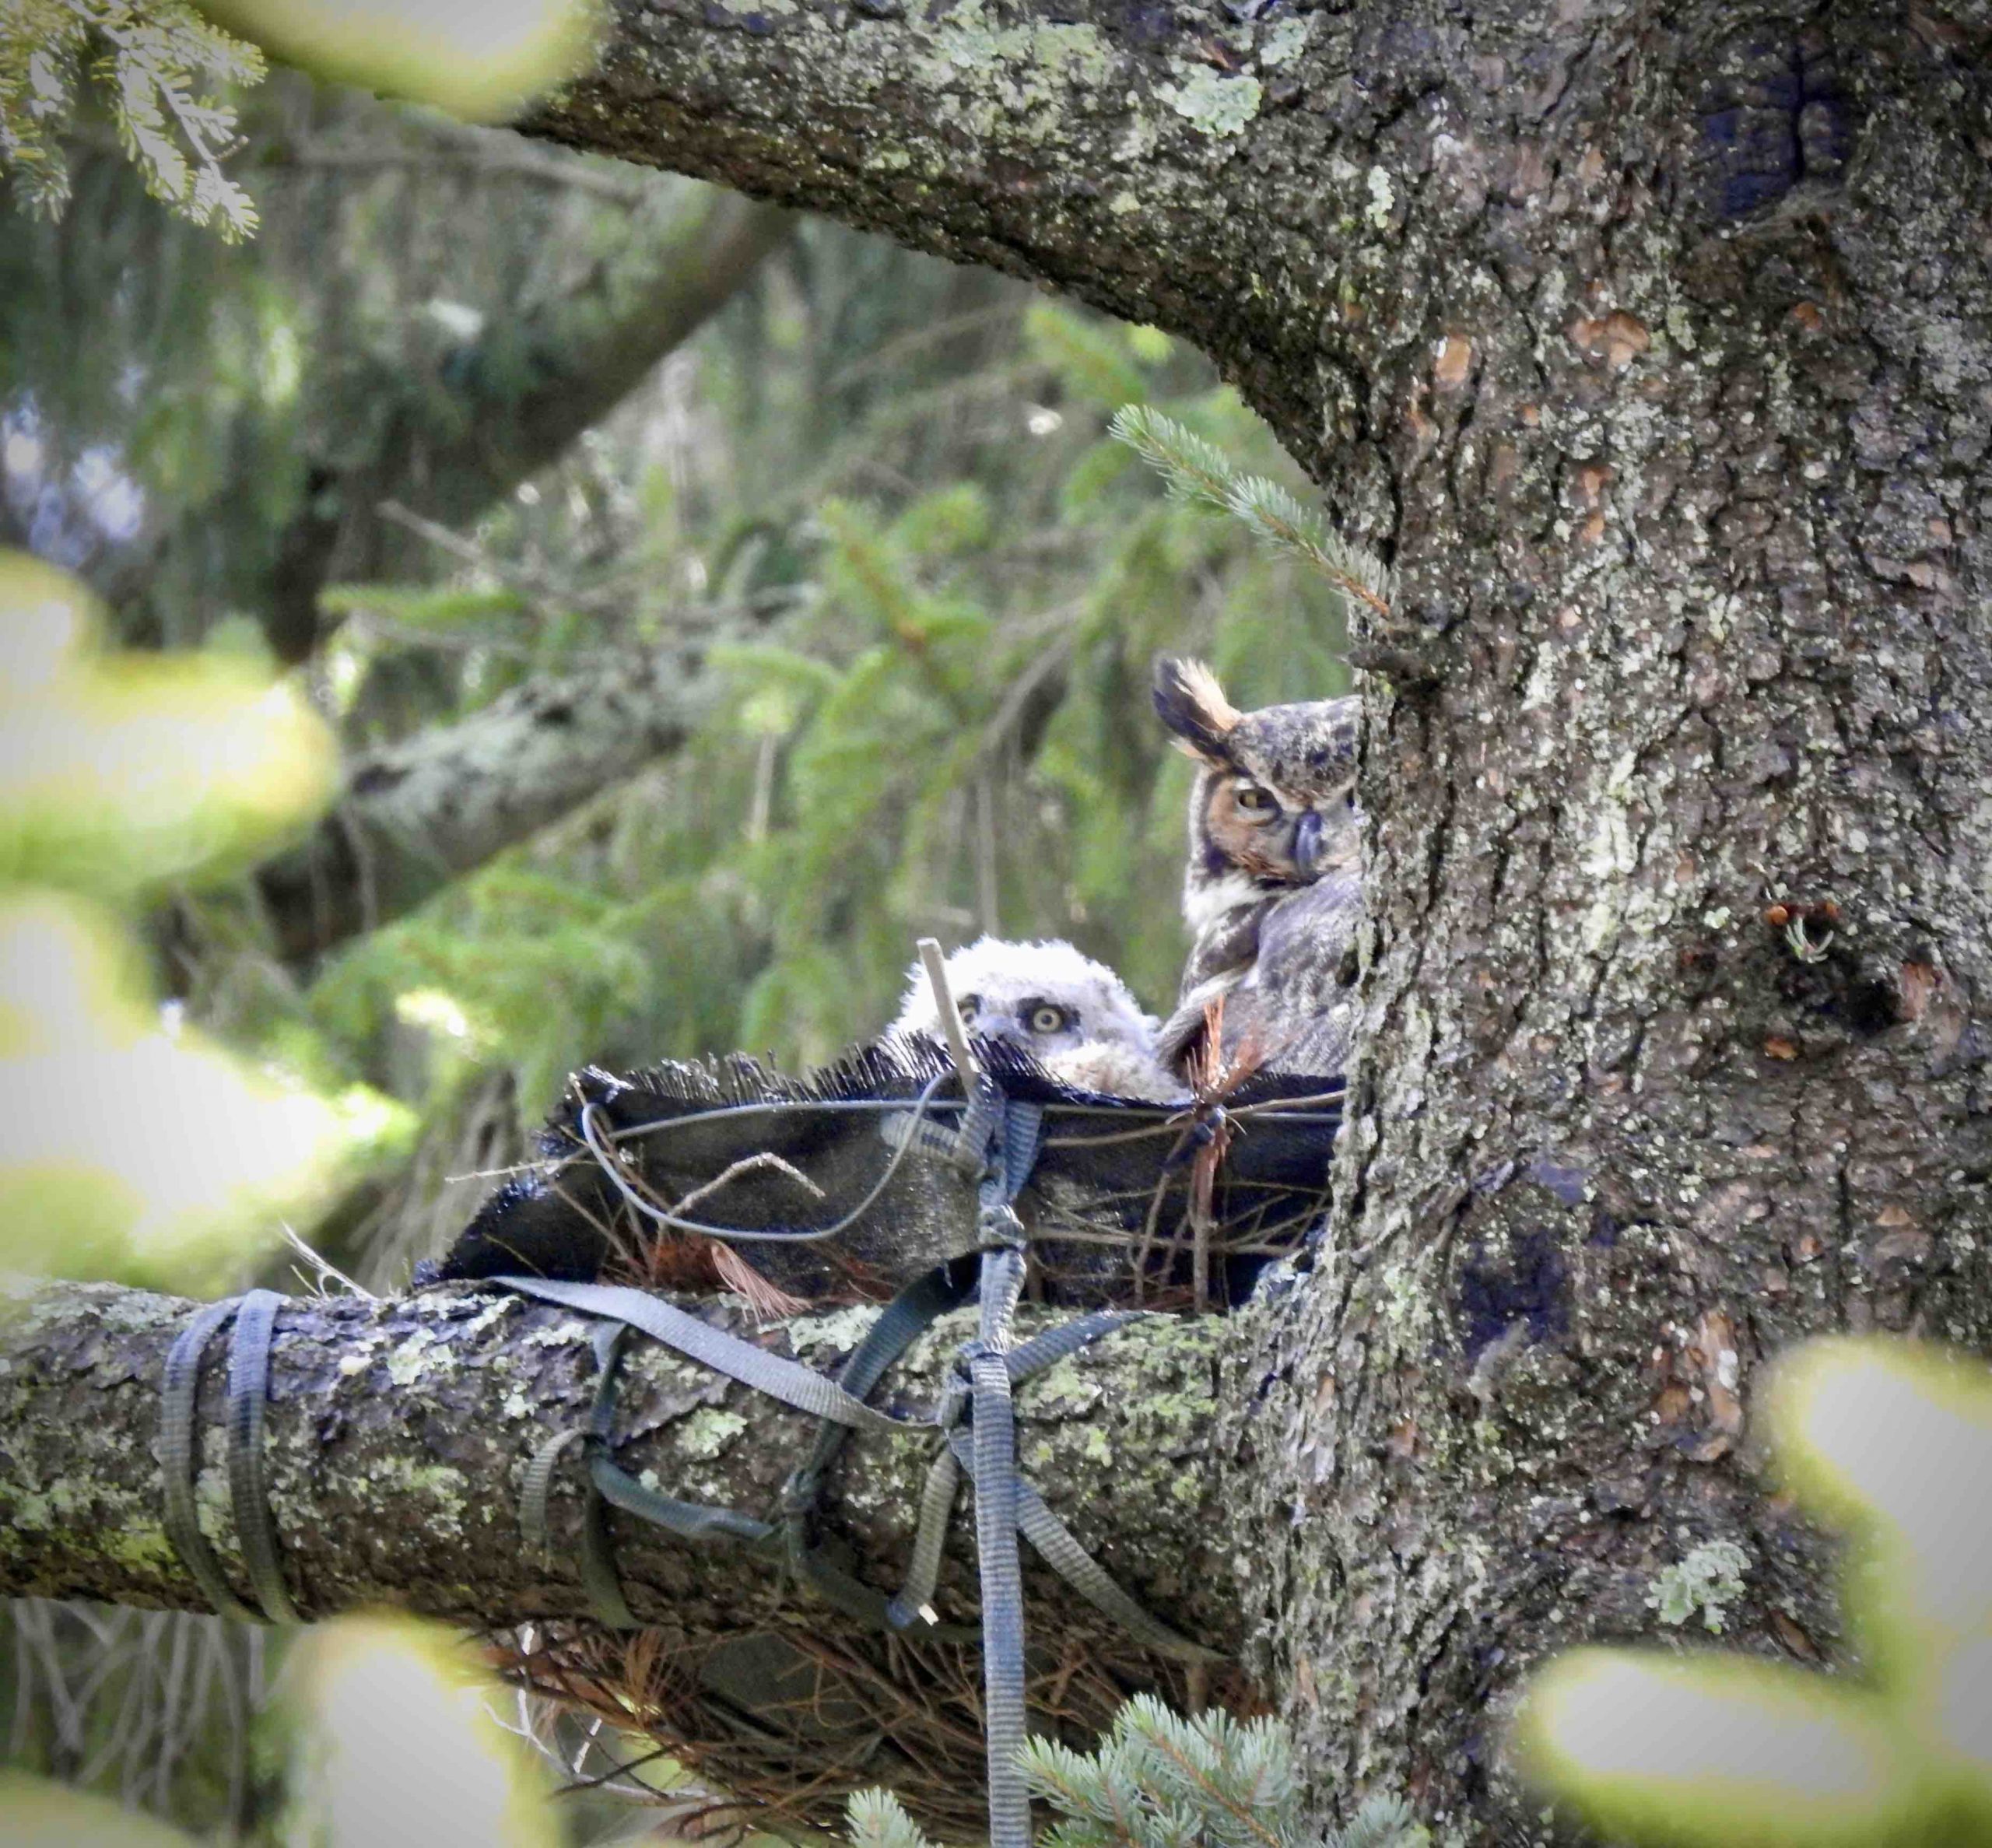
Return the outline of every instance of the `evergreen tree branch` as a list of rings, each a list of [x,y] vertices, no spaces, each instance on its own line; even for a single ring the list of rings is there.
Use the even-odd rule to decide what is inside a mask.
[[[581,1613],[577,1477],[563,1468],[551,1499],[552,1548],[544,1559],[521,1545],[516,1505],[528,1460],[550,1434],[587,1422],[597,1370],[585,1320],[494,1293],[445,1289],[400,1299],[296,1298],[284,1304],[275,1347],[265,1451],[273,1512],[293,1590],[310,1618],[385,1603],[480,1628]],[[0,1593],[202,1609],[199,1589],[164,1541],[159,1475],[159,1382],[165,1353],[196,1306],[117,1286],[54,1282],[15,1296],[0,1321]],[[1061,1366],[1064,1388],[1026,1387],[1018,1404],[1039,1488],[1082,1541],[1159,1614],[1222,1647],[1237,1642],[1229,1553],[1219,1540],[1215,1419],[1156,1411],[1208,1400],[1220,1324],[1155,1319]],[[815,1422],[646,1341],[636,1344],[622,1373],[618,1461],[675,1495],[766,1513],[815,1441]],[[671,1613],[692,1632],[713,1637],[754,1630],[790,1604],[834,1629],[835,1614],[787,1584],[777,1558],[743,1548],[693,1546],[620,1517],[614,1524],[619,1568],[640,1615]],[[910,1547],[931,1444],[920,1439],[859,1435],[849,1445],[826,1517],[877,1583],[893,1584]],[[243,1590],[223,1476],[220,1421],[225,1341],[217,1341],[202,1370],[201,1503],[225,1569]],[[703,1298],[686,1306],[766,1342],[778,1333],[811,1365],[834,1364],[838,1314],[757,1328],[737,1299]],[[910,1407],[938,1399],[958,1336],[925,1339],[894,1373],[895,1396]],[[1032,1623],[1091,1633],[1103,1621],[1048,1575],[1031,1576]],[[956,1621],[974,1608],[972,1540],[956,1534],[939,1601]],[[1072,1390],[1099,1409],[1086,1421],[1071,1417]]]
[[[344,790],[332,810],[300,843],[259,868],[255,881],[280,954],[287,962],[305,963],[352,936],[403,915],[450,882],[565,815],[608,786],[683,745],[707,710],[714,686],[689,650],[619,659],[590,675],[531,682],[465,719],[357,757],[348,766]]]
[[[560,300],[521,323],[497,327],[454,356],[440,380],[384,372],[368,397],[399,408],[369,425],[366,447],[356,456],[333,445],[338,459],[282,537],[267,631],[280,659],[296,662],[309,657],[321,632],[318,594],[335,570],[345,581],[394,582],[411,574],[412,557],[384,504],[445,526],[467,526],[607,416],[657,365],[695,335],[740,289],[763,261],[794,235],[793,214],[714,191],[661,227],[633,216],[633,236]],[[455,403],[438,408],[438,391]]]
[[[1133,448],[1165,478],[1173,498],[1237,517],[1260,538],[1309,564],[1348,597],[1361,601],[1379,615],[1390,614],[1390,574],[1380,559],[1345,541],[1317,512],[1306,507],[1289,491],[1266,477],[1242,474],[1221,450],[1182,424],[1144,405],[1130,404],[1115,414],[1110,433]]]

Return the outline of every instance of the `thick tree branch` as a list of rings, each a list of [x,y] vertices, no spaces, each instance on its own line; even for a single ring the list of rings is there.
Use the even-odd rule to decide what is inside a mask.
[[[793,237],[798,221],[791,212],[717,191],[707,195],[670,236],[647,240],[604,261],[585,286],[503,334],[514,365],[522,357],[532,380],[525,391],[492,398],[477,389],[475,366],[466,374],[462,416],[439,420],[458,434],[425,458],[419,479],[411,475],[412,505],[447,522],[461,524],[558,455],[585,430],[606,417],[658,363],[696,334],[737,292],[763,258]],[[435,427],[433,409],[421,421],[425,430]]]
[[[338,805],[301,844],[259,869],[258,882],[281,955],[303,962],[352,935],[403,914],[448,882],[559,818],[602,789],[681,745],[703,713],[710,689],[690,654],[636,656],[584,677],[528,683],[454,726],[437,728],[356,760]]]
[[[1319,110],[1302,110],[1309,70],[1323,76],[1348,54],[1350,27],[1325,14],[1240,23],[1215,11],[1194,22],[1094,0],[1055,9],[997,9],[977,0],[931,9],[869,0],[854,7],[624,0],[599,68],[521,122],[524,131],[679,170],[832,216],[950,257],[1046,279],[1121,314],[1191,332],[1221,354],[1243,355],[1270,321],[1274,279],[1299,258],[1311,273],[1320,254],[1289,233],[1262,236],[1268,224],[1310,224],[1329,209],[1324,163],[1337,128]]]
[[[551,1560],[531,1556],[518,1530],[517,1496],[529,1457],[550,1435],[586,1421],[596,1373],[587,1326],[579,1318],[497,1293],[444,1289],[395,1300],[296,1299],[281,1314],[273,1362],[266,1450],[272,1509],[294,1597],[311,1618],[384,1602],[477,1628],[584,1613],[577,1577],[578,1477],[563,1465],[551,1500]],[[54,1284],[17,1296],[0,1322],[0,1592],[198,1609],[202,1600],[164,1538],[157,1454],[160,1365],[193,1304],[110,1286]],[[1085,1545],[1157,1612],[1221,1647],[1237,1636],[1210,1414],[1223,1324],[1156,1317],[1099,1344],[1022,1389],[1019,1446],[1029,1475]],[[812,1421],[647,1342],[637,1342],[625,1364],[617,1461],[673,1495],[767,1513],[814,1439]],[[788,1604],[822,1613],[769,1557],[730,1546],[693,1546],[615,1517],[618,1561],[633,1607],[694,1639],[748,1630]],[[893,1588],[906,1559],[931,1439],[854,1437],[829,1488],[827,1519],[875,1583]],[[202,1375],[202,1520],[239,1591],[246,1590],[226,1492],[219,1420],[225,1341],[217,1341]],[[917,1347],[877,1402],[907,1414],[933,1404],[965,1323],[955,1317]],[[787,1351],[827,1371],[855,1338],[861,1311],[792,1321],[779,1331]],[[1031,1581],[1033,1623],[1096,1626],[1099,1620],[1047,1573]],[[951,1621],[973,1613],[973,1579],[960,1536],[938,1602]],[[752,1334],[737,1304],[688,1301],[688,1306]]]

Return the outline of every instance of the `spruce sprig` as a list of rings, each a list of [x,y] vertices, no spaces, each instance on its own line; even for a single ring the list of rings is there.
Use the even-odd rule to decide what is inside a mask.
[[[1347,597],[1358,599],[1380,615],[1389,614],[1391,590],[1389,571],[1376,556],[1352,544],[1287,489],[1264,476],[1245,474],[1236,468],[1221,449],[1176,421],[1143,404],[1123,405],[1110,425],[1111,435],[1132,447],[1163,475],[1174,499],[1231,514],[1245,524],[1257,536],[1317,570]]]
[[[1277,1722],[1264,1719],[1242,1723],[1219,1709],[1186,1718],[1150,1696],[1138,1696],[1122,1709],[1113,1728],[1092,1755],[1042,1738],[1027,1741],[1022,1762],[1032,1791],[1061,1814],[1040,1839],[1039,1848],[1426,1848],[1429,1837],[1401,1801],[1373,1797],[1345,1828],[1317,1837],[1305,1828],[1290,1739]],[[856,1848],[935,1848],[893,1797],[877,1790],[854,1796],[849,1807],[849,1838]]]
[[[86,74],[103,92],[124,152],[143,175],[149,191],[194,223],[214,227],[226,242],[237,243],[254,233],[258,216],[249,193],[223,172],[222,163],[240,145],[230,90],[259,82],[266,68],[260,51],[216,26],[182,0],[12,0],[0,7],[0,175],[30,212],[59,218],[70,196],[70,171],[62,139]]]

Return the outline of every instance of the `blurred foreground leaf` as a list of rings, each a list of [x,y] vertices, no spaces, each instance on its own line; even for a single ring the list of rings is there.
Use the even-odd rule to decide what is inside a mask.
[[[52,1781],[16,1773],[0,1773],[0,1840],[9,1848],[191,1848],[194,1838],[107,1799],[86,1795]]]
[[[237,660],[97,652],[95,622],[85,594],[66,575],[21,554],[0,552],[0,882],[48,885],[116,898],[192,875],[223,875],[261,858],[317,814],[331,794],[336,749],[326,727],[287,689]]]
[[[15,1268],[198,1292],[223,1285],[240,1264],[244,1247],[273,1242],[286,1217],[310,1223],[338,1180],[392,1140],[406,1113],[360,1087],[337,1102],[285,1085],[206,1044],[192,1030],[170,1031],[146,997],[128,952],[114,931],[89,906],[52,895],[24,895],[0,910],[0,1263]]]
[[[1865,1671],[1858,1682],[1738,1658],[1584,1650],[1552,1664],[1530,1690],[1517,1738],[1531,1773],[1604,1833],[1645,1843],[1898,1844],[1992,1843],[1992,1376],[1976,1362],[1906,1344],[1836,1338],[1810,1344],[1780,1364],[1766,1394],[1772,1441],[1794,1493],[1809,1508],[1848,1528],[1852,1541],[1842,1603]]]
[[[437,106],[466,119],[497,121],[537,93],[577,73],[594,43],[598,15],[584,0],[196,0],[202,13],[275,57],[321,77]]]
[[[247,1248],[273,1243],[286,1216],[311,1225],[337,1183],[405,1133],[409,1113],[360,1086],[331,1101],[225,1054],[158,1008],[129,942],[111,916],[82,899],[133,897],[164,882],[224,873],[258,855],[316,812],[331,787],[335,754],[326,728],[290,694],[234,662],[99,653],[88,598],[65,573],[19,555],[0,552],[0,1265],[202,1292],[233,1280]]]
[[[490,1703],[514,1696],[470,1671],[461,1646],[445,1629],[394,1617],[346,1618],[314,1628],[300,1644],[301,1757],[288,1841],[317,1848],[384,1848],[386,1843],[421,1842],[426,1848],[552,1848],[560,1839],[530,1750],[497,1724]]]

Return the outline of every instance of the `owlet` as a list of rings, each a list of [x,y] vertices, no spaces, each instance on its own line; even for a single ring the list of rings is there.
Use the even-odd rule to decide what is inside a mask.
[[[1124,983],[1110,970],[1063,941],[1013,942],[985,937],[950,954],[944,963],[951,992],[970,1036],[1008,1042],[1033,1056],[1055,1079],[1075,1089],[1159,1102],[1182,1101],[1185,1090],[1155,1054],[1156,1019],[1143,1012]],[[908,988],[893,1030],[942,1035],[933,996],[923,968],[917,962],[908,972]]]

